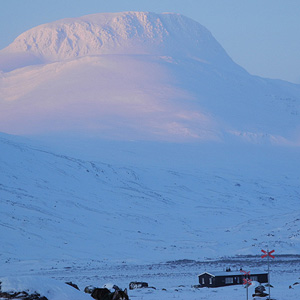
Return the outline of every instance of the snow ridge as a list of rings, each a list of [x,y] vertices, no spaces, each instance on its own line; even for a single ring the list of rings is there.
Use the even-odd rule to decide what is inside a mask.
[[[12,52],[29,52],[49,60],[62,60],[89,55],[110,54],[139,54],[166,55],[171,53],[175,55],[194,57],[211,62],[222,59],[231,62],[229,57],[207,29],[198,23],[188,18],[181,15],[170,13],[159,14],[146,12],[124,12],[122,13],[104,13],[85,16],[79,18],[65,19],[51,23],[38,26],[20,35],[5,51]]]

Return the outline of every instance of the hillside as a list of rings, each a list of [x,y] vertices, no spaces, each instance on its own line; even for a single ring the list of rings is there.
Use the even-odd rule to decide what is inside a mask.
[[[265,148],[258,157],[255,151],[240,156],[240,161],[235,154],[225,162],[221,154],[223,149],[211,148],[207,152],[214,151],[214,164],[207,162],[209,156],[199,147],[193,155],[193,149],[185,148],[178,150],[178,158],[184,154],[189,156],[171,167],[167,161],[154,163],[156,154],[152,153],[152,160],[143,158],[144,164],[136,165],[125,157],[132,154],[123,146],[114,151],[112,146],[109,153],[113,157],[118,151],[122,153],[120,159],[125,161],[121,164],[114,162],[88,161],[56,153],[12,136],[1,135],[0,143],[1,153],[0,161],[1,223],[2,236],[5,243],[0,243],[2,260],[11,262],[36,260],[47,261],[66,259],[80,261],[96,259],[102,261],[153,262],[187,258],[194,259],[249,254],[254,254],[267,244],[271,247],[279,247],[281,253],[299,253],[298,169],[297,152],[290,152],[287,161],[293,161],[294,165],[286,165],[286,161],[274,163],[274,159],[283,153],[271,154]],[[167,145],[164,149],[159,146],[161,158],[170,156]],[[109,155],[97,147],[98,157]],[[142,144],[135,156],[143,155]],[[131,147],[137,151],[137,145]],[[195,165],[189,168],[188,163]]]

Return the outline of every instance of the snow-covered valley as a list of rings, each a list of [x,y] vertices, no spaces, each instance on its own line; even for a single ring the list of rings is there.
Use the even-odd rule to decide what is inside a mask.
[[[206,257],[218,257],[224,255],[257,254],[257,249],[267,244],[271,247],[279,246],[283,254],[297,254],[299,250],[299,181],[297,151],[278,163],[278,170],[275,161],[271,167],[267,162],[263,164],[263,156],[252,161],[238,164],[237,159],[229,156],[222,167],[218,167],[218,154],[215,155],[215,166],[209,167],[204,162],[206,158],[201,156],[201,145],[194,157],[182,158],[195,166],[186,168],[179,166],[160,163],[145,165],[111,164],[107,161],[87,161],[46,151],[16,142],[10,137],[1,137],[1,222],[8,240],[3,246],[2,255],[21,259],[46,258],[69,256],[97,259],[113,258],[118,260],[147,261],[182,259],[202,259]],[[292,168],[289,164],[284,170],[285,162],[293,159],[295,163]],[[20,243],[29,248],[25,251],[15,247]],[[98,154],[101,158],[101,149],[97,149]],[[40,253],[41,244],[45,249]],[[102,246],[94,248],[93,244]],[[143,253],[142,257],[136,253]]]
[[[131,290],[131,299],[174,299],[220,299],[236,295],[236,299],[246,291],[240,286],[211,290],[191,288],[197,284],[197,274],[203,270],[222,269],[228,265],[235,266],[267,268],[259,255],[261,249],[274,248],[276,252],[274,280],[279,289],[277,296],[287,289],[290,295],[299,295],[298,289],[288,290],[287,286],[297,281],[299,270],[299,193],[298,152],[292,148],[244,147],[227,149],[216,145],[197,145],[155,144],[131,143],[102,142],[90,152],[82,150],[79,158],[56,153],[34,141],[1,134],[1,234],[3,242],[1,246],[2,276],[17,275],[32,278],[54,278],[60,282],[71,281],[83,287],[90,284],[101,286],[110,282],[126,288],[131,280],[145,280],[158,289]],[[93,156],[93,162],[84,159]],[[284,259],[285,254],[293,255]],[[248,153],[240,150],[248,149]]]

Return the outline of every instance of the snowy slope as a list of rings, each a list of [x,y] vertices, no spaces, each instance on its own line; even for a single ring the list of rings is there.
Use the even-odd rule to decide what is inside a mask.
[[[298,153],[290,152],[288,158],[278,163],[274,162],[275,154],[265,153],[255,157],[256,152],[238,158],[235,154],[225,162],[220,154],[222,150],[214,147],[209,150],[214,153],[215,165],[206,162],[207,158],[199,145],[194,155],[185,148],[180,153],[190,156],[184,159],[195,167],[184,167],[180,165],[159,162],[153,164],[150,159],[138,166],[128,163],[93,162],[54,153],[48,150],[18,140],[13,136],[2,135],[0,141],[1,155],[0,159],[1,227],[1,253],[2,261],[53,260],[60,259],[77,260],[96,260],[115,262],[119,261],[150,262],[178,259],[203,259],[207,257],[218,257],[226,255],[255,254],[267,244],[271,247],[279,247],[281,253],[299,253],[299,247],[299,169]],[[99,157],[106,155],[100,146],[97,150]],[[127,150],[123,147],[122,159],[126,161]],[[262,163],[268,155],[273,157],[268,162]],[[159,156],[167,158],[169,150]],[[113,156],[115,152],[112,147],[109,153]],[[244,166],[240,163],[245,157]],[[153,153],[152,162],[157,154]],[[286,165],[286,161],[294,163]],[[143,154],[140,150],[137,156]]]
[[[91,299],[90,295],[80,292],[72,287],[71,287],[63,282],[49,278],[41,278],[29,276],[16,276],[12,277],[0,277],[0,283],[1,291],[14,292],[19,292],[24,291],[30,294],[35,294],[37,293],[45,297],[50,300],[78,300]]]
[[[101,137],[126,140],[203,141],[225,141],[233,137],[256,143],[265,143],[299,145],[299,125],[300,87],[289,83],[264,79],[252,76],[232,61],[221,46],[203,26],[181,15],[128,12],[115,14],[97,14],[74,19],[65,19],[33,28],[20,36],[8,47],[0,52],[3,63],[0,75],[0,131],[14,134],[39,134],[63,132],[70,134]]]

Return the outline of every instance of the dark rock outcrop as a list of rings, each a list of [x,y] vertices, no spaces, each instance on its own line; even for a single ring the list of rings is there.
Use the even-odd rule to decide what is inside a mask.
[[[19,292],[1,292],[0,290],[0,297],[1,299],[10,300],[49,300],[44,296],[39,295],[41,294],[36,293],[30,294],[25,291]]]
[[[130,290],[142,288],[148,288],[148,283],[146,282],[140,282],[134,281],[136,282],[130,282],[129,284],[129,288]]]
[[[66,284],[71,286],[80,291],[80,290],[77,284],[76,284],[72,282],[65,282]]]

